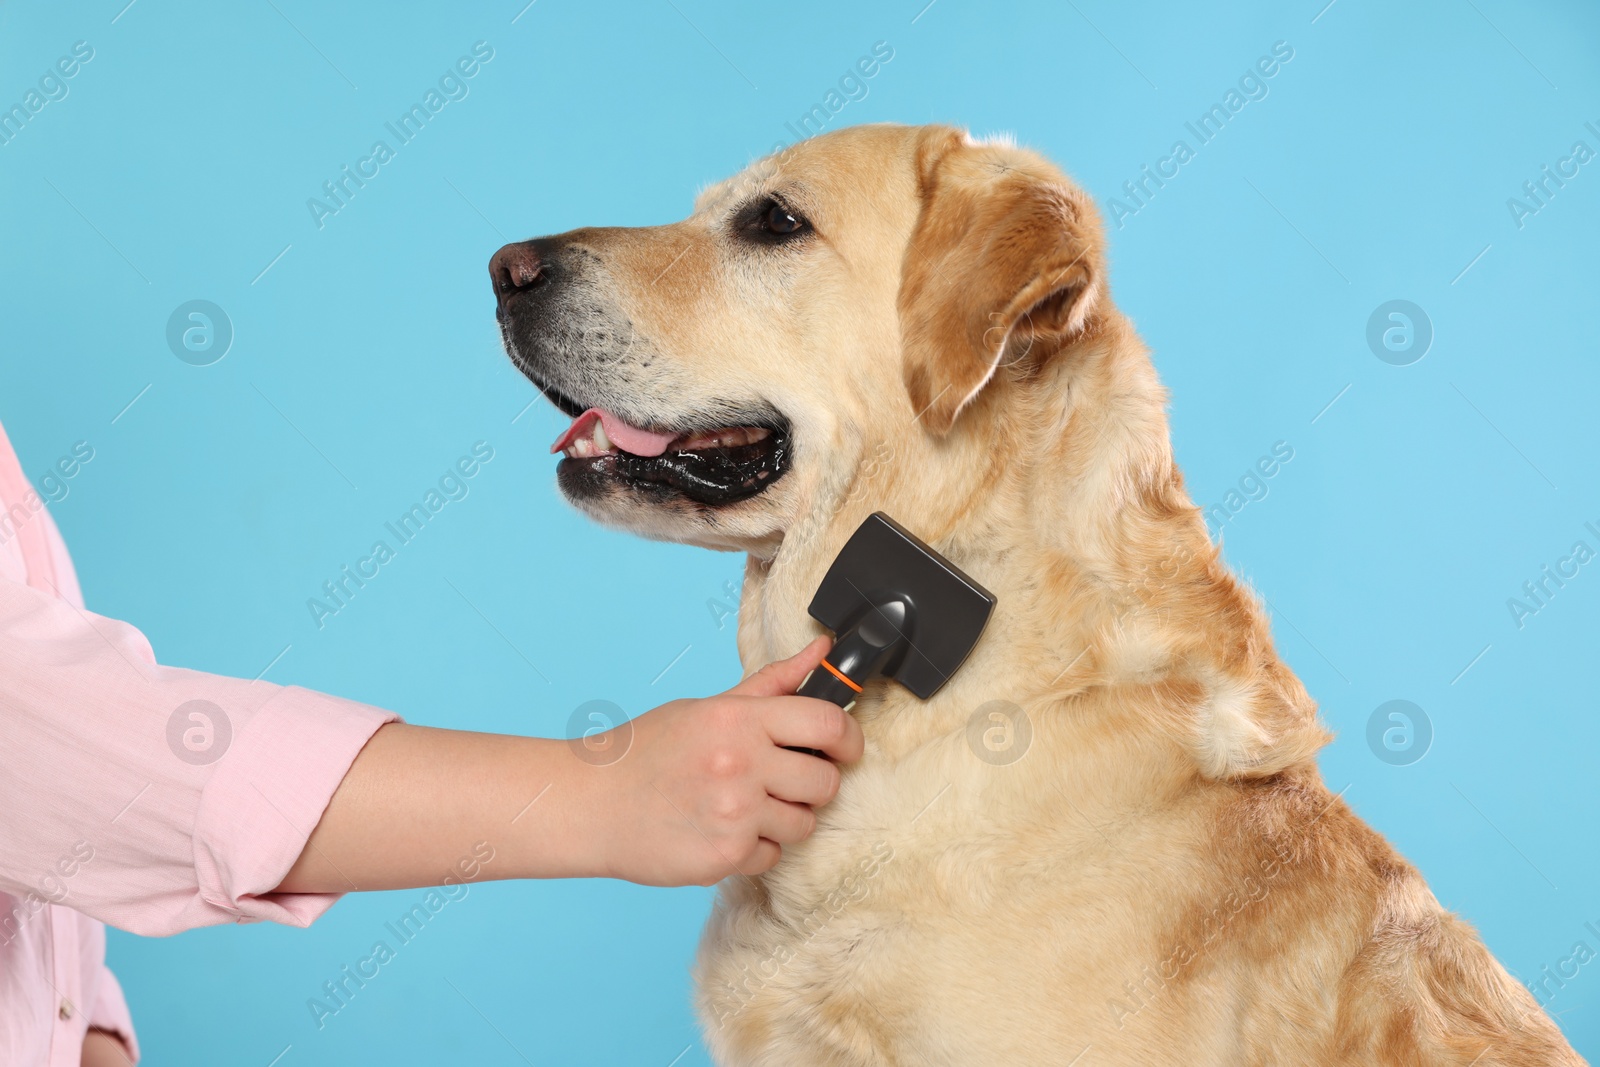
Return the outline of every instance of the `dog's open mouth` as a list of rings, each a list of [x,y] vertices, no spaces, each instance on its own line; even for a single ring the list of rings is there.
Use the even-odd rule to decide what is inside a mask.
[[[639,426],[604,408],[581,409],[567,397],[551,397],[563,411],[575,419],[550,448],[565,455],[557,471],[564,484],[576,488],[615,480],[646,490],[673,491],[706,506],[727,505],[753,497],[768,488],[786,471],[790,459],[789,434],[781,423],[708,426],[680,432]]]

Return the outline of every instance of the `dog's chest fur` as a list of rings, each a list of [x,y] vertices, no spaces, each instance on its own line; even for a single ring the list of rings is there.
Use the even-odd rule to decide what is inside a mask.
[[[1181,735],[1197,704],[1194,687],[1161,677],[1025,702],[1034,726],[1028,752],[1011,764],[984,760],[968,739],[966,709],[981,706],[992,679],[1029,676],[1027,663],[980,661],[928,705],[890,692],[894,705],[862,708],[870,749],[822,817],[818,832],[764,877],[725,882],[703,943],[697,983],[706,1039],[720,1064],[857,1066],[1004,1063],[1184,1064],[1469,1064],[1495,1033],[1508,1054],[1478,1064],[1568,1063],[1559,1036],[1465,925],[1443,911],[1417,874],[1325,788],[1312,765],[1258,777],[1211,779]]]
[[[1100,776],[1097,760],[1120,761],[1120,744],[1067,725],[1043,723],[1022,758],[1011,764],[984,761],[968,741],[959,690],[942,707],[903,707],[899,713],[949,719],[952,730],[898,759],[868,757],[825,812],[818,833],[766,876],[725,883],[702,949],[699,992],[710,1043],[725,1063],[1033,1062],[1042,1047],[1066,1051],[1065,1063],[1100,1031],[1142,1028],[1164,1033],[1189,1013],[1183,1007],[1207,987],[1203,974],[1174,975],[1164,990],[1148,990],[1131,1012],[1116,1002],[1172,949],[1161,942],[1217,874],[1200,847],[1211,838],[1216,798],[1197,797],[1172,806],[1150,803],[1180,785],[1164,772],[1121,771],[1118,788],[1062,780],[1061,775]],[[1238,1020],[1216,1019],[1216,1041],[1227,1046]]]

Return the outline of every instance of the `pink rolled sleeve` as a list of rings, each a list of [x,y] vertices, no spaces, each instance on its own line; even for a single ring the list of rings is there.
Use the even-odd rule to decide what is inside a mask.
[[[139,1049],[119,983],[104,964],[104,922],[143,935],[163,935],[215,923],[268,920],[306,926],[335,902],[337,895],[276,893],[357,754],[378,728],[398,717],[381,709],[300,689],[161,666],[137,628],[85,611],[65,546],[0,430],[0,1062],[76,1065],[84,1033],[92,1026],[118,1035],[135,1060]]]
[[[144,636],[127,624],[88,613],[50,594],[15,582],[0,582],[0,812],[0,888],[15,895],[41,889],[40,878],[76,847],[93,858],[74,864],[62,903],[135,934],[162,935],[220,922],[262,920],[305,926],[333,903],[335,896],[272,893],[294,862],[352,761],[376,729],[396,717],[388,712],[309,691],[158,666]]]

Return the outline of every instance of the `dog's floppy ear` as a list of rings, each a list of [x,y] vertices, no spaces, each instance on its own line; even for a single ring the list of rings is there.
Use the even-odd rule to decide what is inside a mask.
[[[1023,361],[1036,351],[1053,351],[1081,332],[1095,310],[1102,277],[1102,236],[1098,217],[1089,199],[1041,157],[1006,144],[976,144],[959,131],[937,127],[919,145],[917,164],[921,198],[920,214],[904,259],[898,304],[905,361],[903,374],[913,407],[928,430],[942,436],[1000,365]]]

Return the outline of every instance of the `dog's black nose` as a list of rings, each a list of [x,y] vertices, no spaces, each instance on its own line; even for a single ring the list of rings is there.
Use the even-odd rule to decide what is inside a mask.
[[[542,259],[533,241],[506,244],[494,254],[488,266],[499,307],[503,310],[513,295],[532,289],[548,279],[548,268]]]

